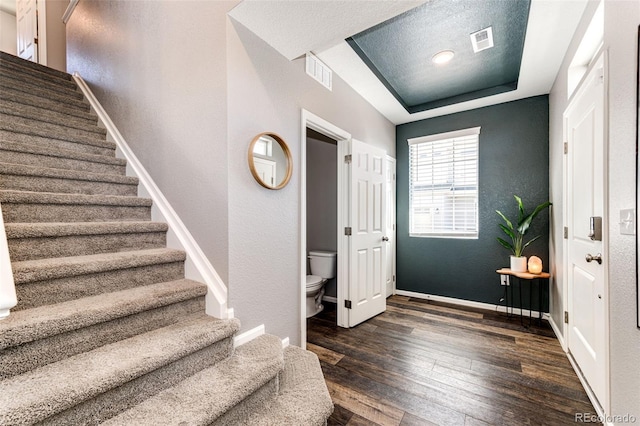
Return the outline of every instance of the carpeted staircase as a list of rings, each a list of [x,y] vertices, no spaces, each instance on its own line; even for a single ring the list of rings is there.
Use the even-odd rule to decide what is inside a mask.
[[[293,346],[283,350],[280,338],[266,334],[234,349],[233,339],[241,324],[236,319],[220,320],[204,314],[205,285],[184,278],[184,252],[166,248],[167,224],[151,222],[151,200],[137,197],[137,178],[125,176],[126,161],[115,157],[115,149],[69,75],[0,52],[0,199],[19,302],[8,319],[0,321],[0,425],[28,424],[191,425],[324,425],[333,408],[316,355]]]

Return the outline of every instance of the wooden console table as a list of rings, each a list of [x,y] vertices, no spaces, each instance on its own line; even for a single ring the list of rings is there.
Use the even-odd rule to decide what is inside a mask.
[[[541,325],[543,305],[543,293],[542,284],[540,283],[540,279],[550,279],[550,274],[546,272],[542,272],[539,274],[534,274],[527,272],[515,272],[508,268],[497,269],[496,272],[501,275],[507,275],[518,278],[520,302],[520,313],[521,325],[524,325],[522,313],[522,281],[526,281],[530,283],[529,288],[529,300],[530,304],[529,311],[529,327],[532,322],[532,304],[533,282],[537,280],[539,296],[538,304],[539,322]],[[511,316],[513,313],[514,308],[513,293],[513,287],[511,287]],[[507,309],[507,314],[509,314],[509,298],[507,289],[505,289]],[[512,286],[513,282],[510,282],[510,286]]]

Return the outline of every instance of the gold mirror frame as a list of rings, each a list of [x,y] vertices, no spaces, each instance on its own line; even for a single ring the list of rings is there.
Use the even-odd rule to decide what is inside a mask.
[[[248,152],[248,162],[251,173],[256,181],[265,188],[272,190],[278,190],[283,188],[287,185],[291,178],[293,169],[293,165],[292,156],[289,148],[285,141],[277,134],[272,132],[263,132],[254,137],[250,144]],[[264,136],[267,136],[276,141],[282,150],[287,164],[286,172],[284,177],[280,182],[275,185],[270,185],[266,182],[264,182],[257,171],[254,159],[254,150],[257,142]]]

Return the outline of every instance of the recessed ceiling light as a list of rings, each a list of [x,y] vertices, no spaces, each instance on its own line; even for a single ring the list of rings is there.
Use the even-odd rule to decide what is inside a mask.
[[[454,57],[455,53],[451,50],[445,50],[437,53],[433,55],[432,60],[432,62],[438,65],[440,65],[448,63]]]

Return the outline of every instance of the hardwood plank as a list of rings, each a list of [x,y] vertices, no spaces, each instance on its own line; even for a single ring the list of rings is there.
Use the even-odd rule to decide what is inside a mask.
[[[327,421],[327,426],[343,426],[347,424],[349,420],[353,417],[354,413],[338,404],[334,402],[334,411],[330,417]]]
[[[362,393],[356,392],[350,388],[328,380],[327,385],[330,394],[334,403],[343,406],[348,406],[350,411],[356,415],[360,416],[369,421],[384,426],[398,426],[404,414],[404,412],[392,406],[370,397]]]
[[[573,425],[575,412],[595,412],[560,345],[546,322],[527,328],[521,326],[519,317],[510,318],[500,313],[404,297],[393,296],[388,301],[387,311],[352,329],[345,329],[335,326],[335,311],[330,308],[308,320],[308,347],[318,353],[327,383],[340,391],[334,402],[338,408],[328,424],[352,425],[399,424],[404,426],[437,424],[468,425],[472,426],[491,424],[520,425]]]
[[[406,412],[399,426],[437,426],[437,424],[430,421],[411,414]]]
[[[329,349],[316,345],[312,343],[307,343],[307,350],[313,352],[317,355],[320,360],[333,365],[337,364],[344,356],[344,354],[340,354]]]
[[[337,382],[344,386],[352,389],[359,393],[365,394],[376,400],[381,401],[402,411],[406,411],[419,417],[430,419],[438,424],[447,425],[459,425],[464,423],[464,415],[456,410],[444,406],[432,401],[427,402],[426,398],[410,393],[368,377],[364,377],[341,367],[339,364],[335,366],[324,364],[322,365],[326,380],[329,382]],[[345,358],[340,363],[344,362]]]
[[[358,415],[354,415],[348,423],[347,425],[350,426],[380,426],[379,423],[376,423],[369,420]]]

